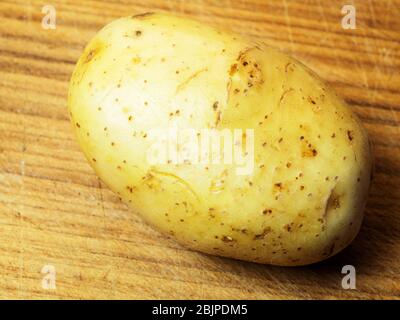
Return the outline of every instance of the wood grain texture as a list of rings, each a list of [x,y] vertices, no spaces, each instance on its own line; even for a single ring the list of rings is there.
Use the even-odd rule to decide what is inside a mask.
[[[0,1],[0,298],[112,299],[116,298],[227,299],[333,298],[374,299],[400,297],[400,54],[400,0],[367,0],[349,1],[357,8],[357,29],[344,31],[341,26],[341,7],[348,1],[292,0],[204,0],[182,1],[163,0],[67,1],[6,1]],[[213,25],[228,27],[238,33],[254,37],[293,55],[314,70],[343,96],[367,127],[374,147],[376,170],[362,230],[351,246],[338,255],[322,263],[300,268],[272,267],[214,257],[186,250],[171,240],[148,227],[123,204],[99,180],[88,165],[75,140],[66,110],[68,82],[74,66],[84,46],[100,27],[118,17],[147,11],[166,11],[196,18]],[[46,4],[53,4],[57,11],[57,30],[43,30],[41,7]],[[355,265],[357,272],[357,290],[343,290],[341,268],[348,264]],[[42,289],[43,265],[53,265],[56,269],[56,290]]]

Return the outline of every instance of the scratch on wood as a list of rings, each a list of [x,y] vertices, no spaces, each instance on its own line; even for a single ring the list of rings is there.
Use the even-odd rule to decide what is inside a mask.
[[[324,6],[322,5],[320,0],[318,0],[318,5],[320,13],[321,13],[322,19],[324,23],[325,32],[320,34],[323,35],[322,40],[320,43],[321,46],[326,43],[331,34],[330,35],[330,30],[327,18],[326,18],[324,10]],[[340,66],[340,62],[341,63],[338,57],[338,54],[336,50],[333,50],[334,57],[336,62],[337,66]],[[319,49],[319,46],[317,46],[312,49]]]
[[[289,33],[289,38],[291,45],[291,50],[294,51],[294,46],[292,30],[290,17],[288,11],[288,7],[287,2],[288,1],[284,0],[283,1],[285,16],[286,21]]]
[[[25,174],[25,160],[21,160],[20,163],[20,170],[21,176],[24,176]]]
[[[103,198],[101,182],[99,178],[98,179],[98,183],[100,198],[102,210],[103,216],[103,228],[106,229],[105,226],[106,215],[105,214],[104,200]]]
[[[19,270],[18,291],[18,295],[22,294],[21,293],[21,287],[23,279],[24,261],[24,236],[23,219],[22,215],[24,210],[24,204],[22,200],[18,206],[18,217],[19,217],[18,221],[19,229]],[[27,127],[23,126],[22,150],[22,159],[20,163],[21,167],[21,184],[19,189],[18,194],[23,195],[24,191],[24,183],[23,178],[25,174],[25,164],[24,160],[26,148],[26,128]]]

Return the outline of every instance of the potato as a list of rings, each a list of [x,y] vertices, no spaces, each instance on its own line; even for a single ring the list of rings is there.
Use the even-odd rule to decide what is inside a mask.
[[[77,64],[70,83],[68,102],[71,120],[74,125],[78,141],[92,167],[104,182],[149,223],[191,249],[220,256],[268,264],[290,266],[310,264],[332,256],[348,245],[360,230],[372,167],[371,153],[366,132],[344,101],[306,67],[297,61],[261,43],[209,27],[196,21],[168,15],[148,13],[119,19],[105,26],[88,44]]]

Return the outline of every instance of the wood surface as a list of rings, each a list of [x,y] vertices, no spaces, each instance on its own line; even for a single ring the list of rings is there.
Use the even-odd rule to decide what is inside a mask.
[[[384,299],[400,297],[400,132],[399,126],[400,104],[400,0],[360,0],[356,1],[288,0],[209,0],[175,1],[170,0],[60,1],[0,0],[0,298],[31,299],[45,298],[58,299],[145,299],[149,298],[176,299],[317,299]],[[166,11],[196,18],[212,25],[230,28],[235,32],[256,38],[293,55],[320,75],[348,102],[367,128],[374,147],[376,170],[361,232],[351,246],[338,255],[322,263],[305,267],[287,268],[266,266],[210,256],[190,251],[147,226],[101,183],[87,163],[75,140],[66,109],[68,82],[75,64],[85,44],[103,26],[117,17],[141,13],[149,11]],[[344,30],[341,25],[342,5],[353,2],[357,11],[356,29]],[[343,265],[355,265],[357,276],[357,290],[344,290],[341,285]],[[52,4],[57,10],[56,30],[46,30],[41,27],[44,4]],[[56,269],[56,289],[42,288],[42,267],[50,264]]]

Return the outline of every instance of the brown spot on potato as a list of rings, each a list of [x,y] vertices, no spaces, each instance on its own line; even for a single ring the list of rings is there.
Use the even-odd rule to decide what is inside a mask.
[[[241,91],[242,93],[247,94],[250,88],[257,85],[261,85],[264,81],[262,71],[259,64],[251,61],[251,57],[249,53],[251,50],[260,49],[256,46],[245,48],[240,52],[236,60],[236,62],[231,65],[228,71],[229,78],[227,86],[228,95],[227,96],[227,105],[230,99],[232,83],[234,86],[233,93],[238,95]],[[233,76],[238,73],[239,74],[233,78]]]
[[[131,16],[132,19],[143,19],[151,16],[154,15],[154,12],[145,12],[145,13],[134,15]]]
[[[314,99],[312,97],[308,96],[307,99],[311,104],[315,105],[316,103]]]
[[[333,191],[332,191],[329,198],[328,199],[327,203],[326,210],[331,210],[331,209],[335,210],[339,208],[340,208],[340,196]]]
[[[232,64],[229,71],[229,75],[232,76],[238,71],[237,64],[235,63],[236,64]]]
[[[292,224],[286,224],[284,227],[284,228],[287,232],[291,232],[292,230]]]
[[[89,51],[86,55],[83,61],[84,64],[89,63],[92,59],[93,61],[93,59],[98,52],[99,50],[100,49],[96,47],[94,48],[89,50]]]
[[[318,155],[318,151],[314,148],[313,147],[311,144],[308,144],[306,147],[306,149],[303,148],[302,155],[302,157],[314,157]]]
[[[234,241],[234,239],[232,237],[228,236],[223,236],[221,240],[224,242],[228,242],[229,243]]]
[[[335,189],[333,189],[326,203],[325,209],[323,214],[323,218],[319,220],[322,220],[320,221],[325,222],[328,217],[329,214],[336,210],[340,208],[341,204],[340,203],[340,196],[336,193]]]
[[[257,234],[254,236],[254,240],[261,240],[263,239],[272,231],[270,227],[266,227],[262,232],[263,233]]]
[[[105,44],[99,40],[94,40],[90,45],[90,46],[86,48],[82,56],[79,61],[79,66],[76,70],[73,76],[73,78],[77,81],[74,83],[80,83],[89,67],[91,62],[97,59],[102,51],[106,48]]]
[[[270,214],[272,213],[272,209],[264,209],[262,213],[265,215]]]
[[[347,130],[347,136],[350,141],[352,141],[354,138],[354,132],[351,130]]]
[[[274,186],[274,188],[278,190],[279,191],[283,190],[283,188],[284,188],[282,183],[278,182],[280,183],[275,183]]]

